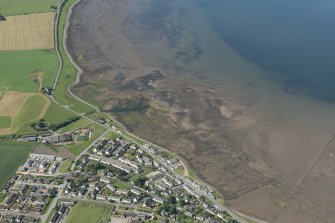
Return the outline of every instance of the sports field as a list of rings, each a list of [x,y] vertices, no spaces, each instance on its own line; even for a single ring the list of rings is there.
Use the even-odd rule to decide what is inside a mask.
[[[79,222],[92,223],[105,223],[109,222],[111,215],[112,210],[112,206],[110,205],[98,204],[86,202],[78,202],[72,209],[68,218],[67,223],[75,223]]]
[[[8,179],[14,174],[17,169],[25,160],[28,156],[30,152],[34,149],[36,145],[35,143],[15,142],[9,142],[1,141],[0,144],[0,155],[1,153],[0,160],[0,188],[2,188]]]
[[[39,90],[40,84],[35,82],[31,76],[37,71],[43,71],[44,75],[43,86],[52,86],[55,77],[58,64],[58,60],[56,55],[53,50],[30,50],[28,51],[0,51],[0,65],[1,69],[0,76],[0,89],[5,89],[28,92],[36,92]]]
[[[20,50],[43,49],[50,49],[54,48],[54,24],[55,12],[46,12],[48,13],[43,13],[23,15],[13,16],[6,17],[5,21],[0,22],[0,50]]]
[[[55,9],[51,8],[52,5],[56,6],[59,4],[59,0],[0,0],[0,14],[5,16],[14,15],[24,14],[35,13],[55,11]]]

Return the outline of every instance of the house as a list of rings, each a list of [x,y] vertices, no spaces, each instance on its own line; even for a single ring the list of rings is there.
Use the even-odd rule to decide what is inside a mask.
[[[128,190],[121,189],[117,189],[116,192],[118,194],[127,194],[128,192]]]
[[[164,199],[163,199],[159,197],[154,197],[152,198],[153,200],[154,201],[157,203],[162,204],[164,203]]]
[[[68,134],[61,134],[63,135],[59,135],[58,138],[59,142],[69,142],[73,140],[73,139],[72,135]]]
[[[49,223],[57,223],[59,219],[61,216],[57,211],[53,216]]]
[[[110,196],[107,198],[109,201],[113,201],[119,203],[121,202],[121,198],[119,197],[114,196]]]
[[[132,187],[130,191],[136,195],[140,195],[141,193],[142,192],[133,188]]]

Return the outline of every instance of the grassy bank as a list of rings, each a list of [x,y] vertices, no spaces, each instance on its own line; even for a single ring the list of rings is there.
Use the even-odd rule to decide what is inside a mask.
[[[84,113],[89,113],[95,110],[94,109],[79,101],[72,97],[69,93],[67,89],[71,84],[75,82],[76,78],[77,71],[75,67],[71,63],[65,52],[63,44],[64,30],[65,25],[69,8],[76,0],[68,0],[63,4],[60,16],[58,26],[58,37],[59,51],[61,55],[63,61],[63,65],[55,91],[55,99],[63,105],[67,105],[77,112]]]

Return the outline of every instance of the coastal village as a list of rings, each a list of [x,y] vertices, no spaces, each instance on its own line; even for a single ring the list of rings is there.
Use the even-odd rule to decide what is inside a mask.
[[[41,222],[56,223],[65,222],[78,202],[91,202],[110,205],[114,210],[108,222],[204,222],[208,223],[221,222],[226,222],[230,223],[237,222],[222,206],[214,203],[218,198],[210,188],[199,183],[192,177],[182,177],[186,167],[182,161],[169,152],[160,150],[151,145],[141,143],[137,143],[114,132],[111,137],[105,136],[95,141],[74,159],[70,159],[41,153],[31,153],[29,157],[2,189],[3,196],[0,205],[0,222]],[[82,140],[89,139],[91,131],[87,129],[82,129],[64,134],[53,134],[41,136],[27,136],[22,140],[29,141],[37,141],[46,145],[64,145],[78,139]],[[69,166],[64,170],[65,165]]]

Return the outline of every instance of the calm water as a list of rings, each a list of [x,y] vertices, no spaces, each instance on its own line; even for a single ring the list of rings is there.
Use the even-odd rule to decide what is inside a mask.
[[[207,19],[213,30],[218,33],[221,38],[245,58],[261,67],[270,73],[277,73],[283,84],[296,89],[302,90],[314,96],[321,97],[328,100],[335,101],[335,87],[334,87],[335,75],[335,1],[331,0],[219,0],[198,0],[201,9]]]

